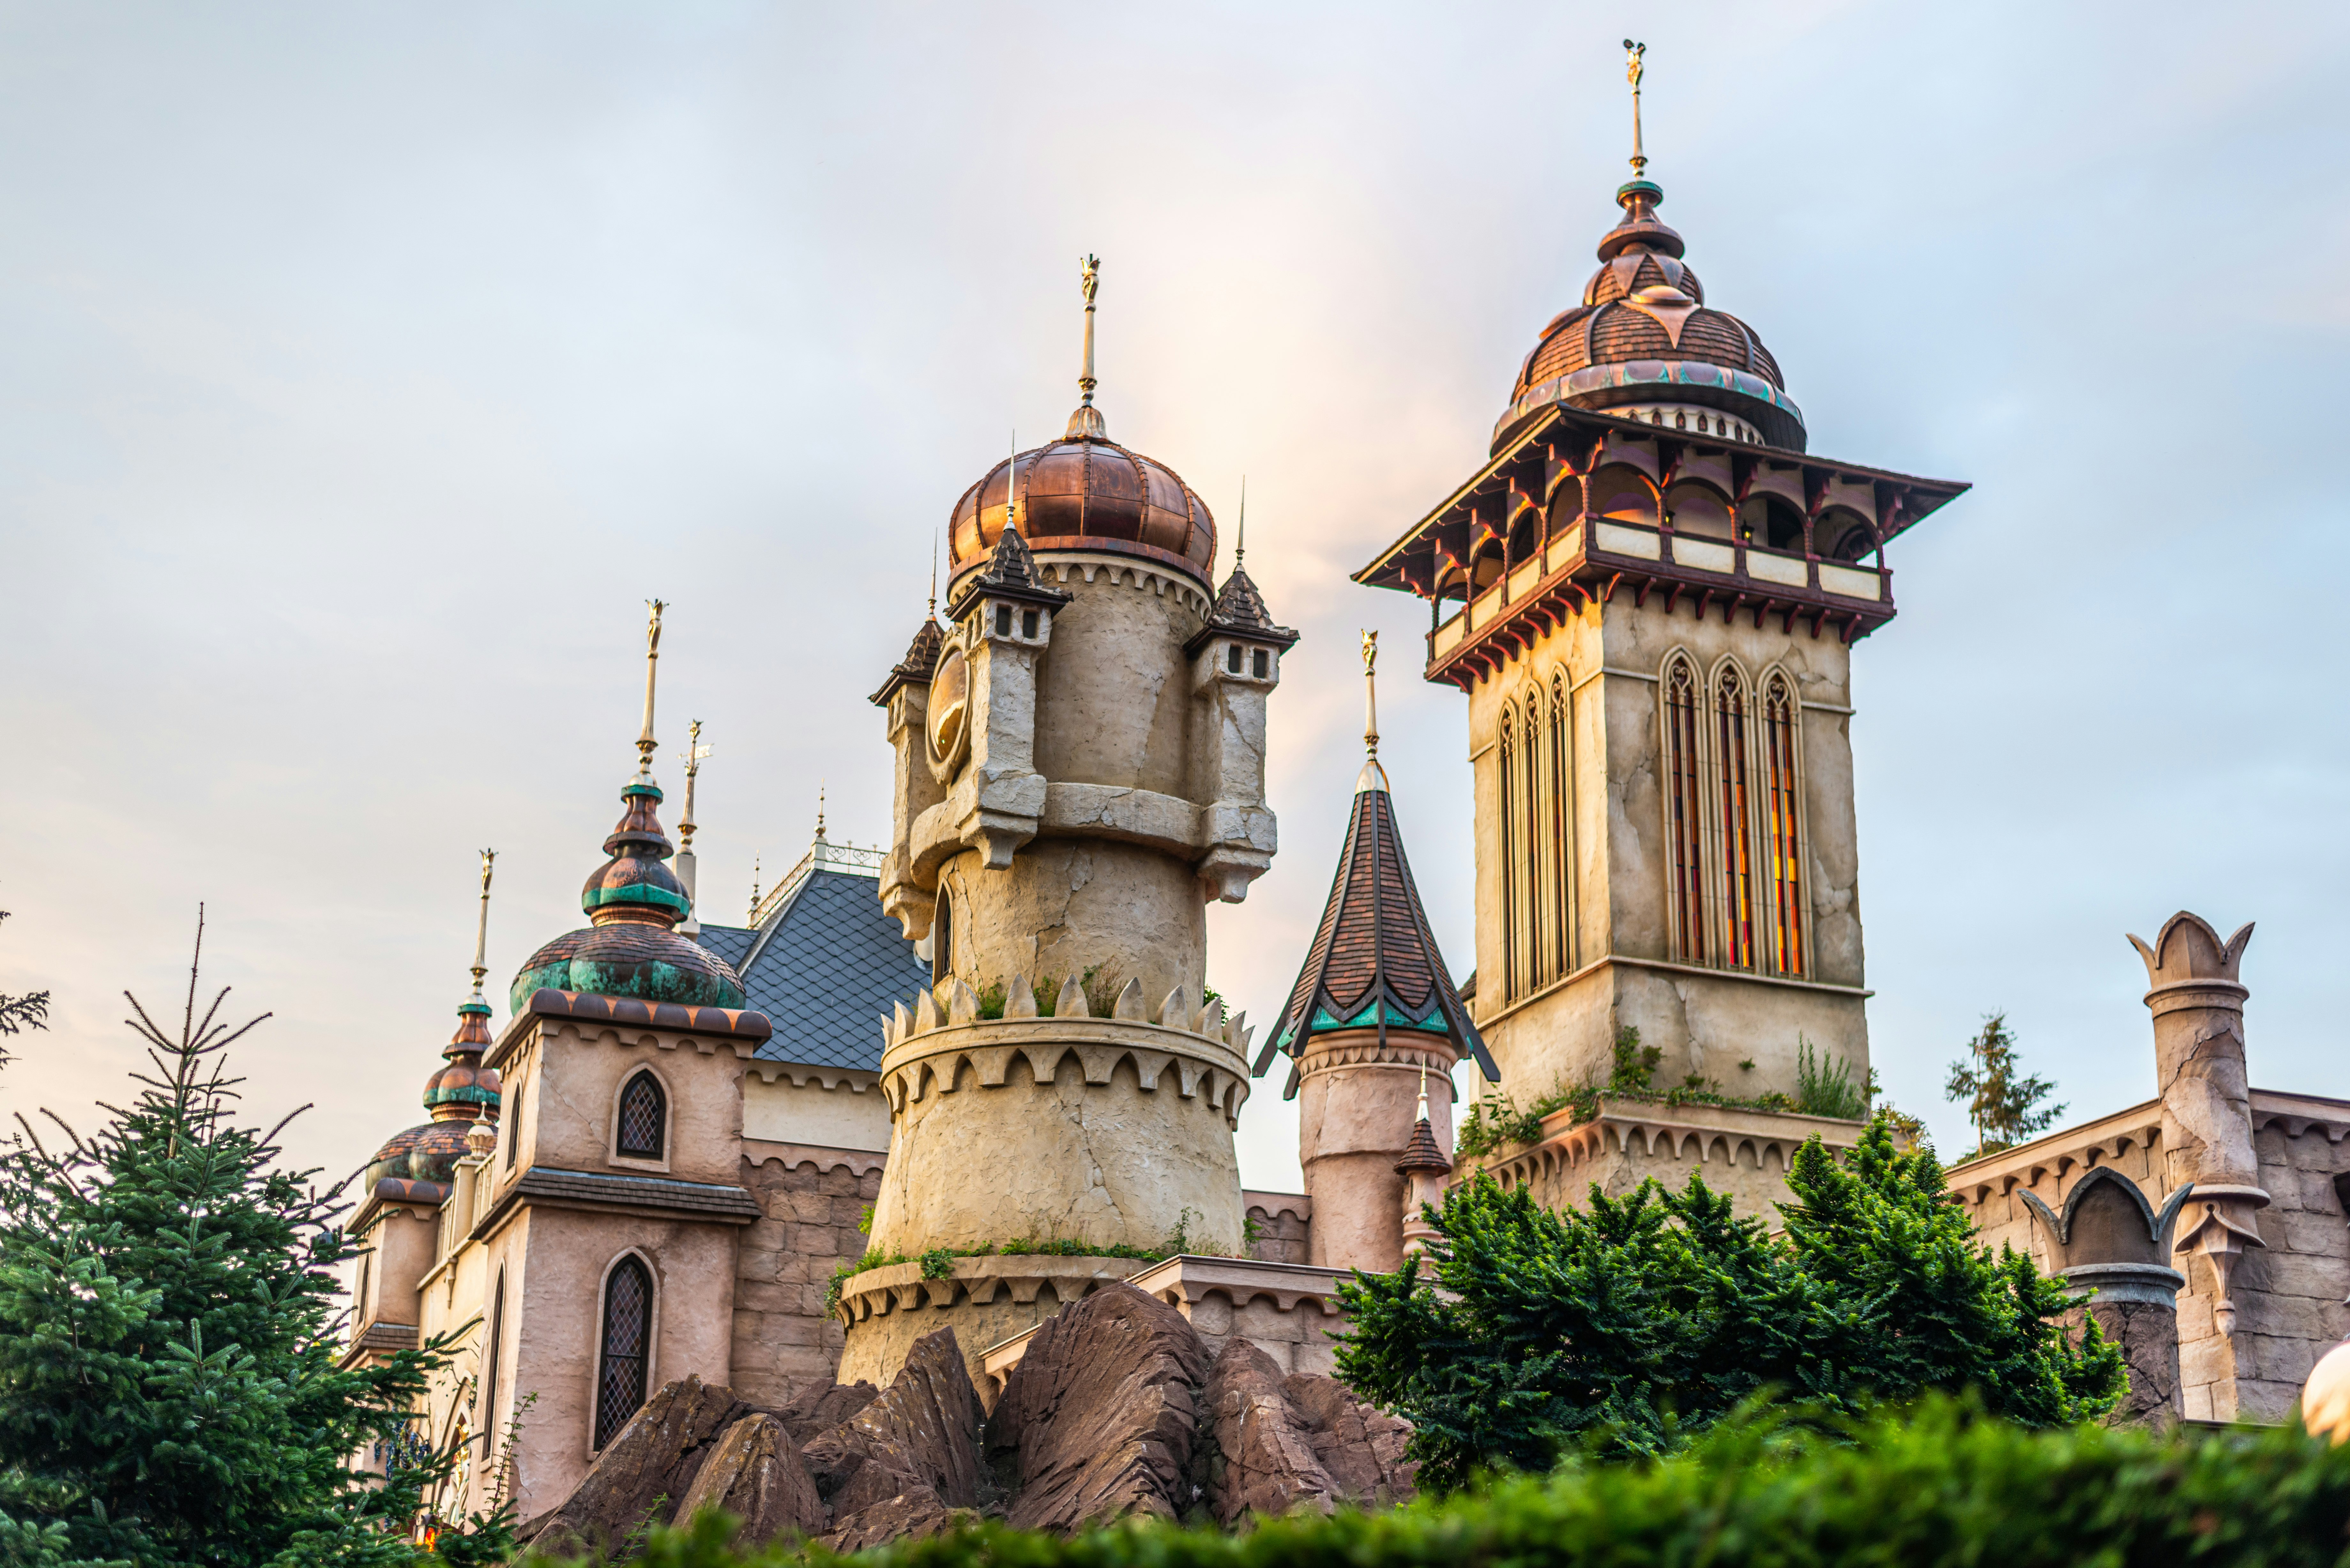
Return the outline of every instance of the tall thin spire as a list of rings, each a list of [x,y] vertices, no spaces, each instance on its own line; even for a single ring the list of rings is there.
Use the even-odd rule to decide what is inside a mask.
[[[1647,159],[1643,150],[1640,97],[1644,68],[1645,43],[1627,38],[1623,43],[1627,54],[1627,79],[1632,91],[1634,142],[1630,161],[1635,180],[1644,180]]]
[[[827,787],[824,782],[820,780],[818,810],[816,817],[815,838],[817,843],[826,843],[826,793]]]
[[[1071,418],[1064,436],[1067,439],[1087,438],[1106,439],[1106,421],[1093,404],[1097,382],[1094,372],[1094,331],[1099,266],[1098,256],[1089,254],[1081,258],[1081,289],[1085,302],[1084,352],[1080,379],[1081,403]]]
[[[1011,447],[1007,472],[1007,487],[1004,528],[1007,532],[1016,528],[1017,484],[1017,462],[1018,452],[1016,426],[1011,431]]]
[[[934,527],[933,545],[930,559],[930,584],[926,615],[926,620],[935,621],[937,598],[936,590],[940,537],[938,530]],[[1016,430],[1014,435],[1014,444],[1016,456]]]
[[[485,959],[486,925],[490,905],[494,860],[497,853],[493,847],[481,850],[481,888],[479,901],[476,946],[471,969],[473,982],[470,1002],[486,1004],[484,991],[484,983],[487,970]]]
[[[1362,658],[1366,682],[1367,724],[1365,732],[1366,760],[1358,775],[1357,793],[1367,790],[1389,791],[1389,783],[1377,756],[1378,739],[1376,708],[1376,660],[1378,649],[1378,632],[1365,629],[1361,634]]]
[[[701,763],[712,754],[714,748],[700,744],[699,739],[703,722],[697,719],[690,722],[689,742],[684,758],[686,786],[682,815],[679,824],[681,855],[690,853],[696,825],[693,819],[696,782]]]
[[[754,854],[754,864],[753,884],[745,924],[755,925],[757,912],[761,899],[762,866],[760,857]]]
[[[650,781],[650,758],[659,745],[655,736],[655,700],[658,652],[661,626],[661,616],[667,606],[663,600],[649,600],[647,666],[642,729],[636,743],[640,754],[639,780]]]
[[[1236,571],[1241,569],[1244,560],[1245,545],[1246,478],[1243,473],[1241,483],[1239,512],[1233,566]]]

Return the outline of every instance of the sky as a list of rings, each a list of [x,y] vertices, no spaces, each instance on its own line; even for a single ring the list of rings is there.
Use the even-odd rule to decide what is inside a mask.
[[[537,945],[568,928],[634,758],[644,599],[664,597],[660,775],[672,792],[688,716],[714,747],[697,797],[704,911],[739,919],[758,857],[770,877],[806,849],[822,787],[835,839],[883,837],[891,758],[870,693],[918,625],[933,531],[1008,443],[1056,434],[1075,400],[1081,254],[1100,254],[1099,400],[1112,434],[1181,472],[1229,526],[1247,476],[1251,573],[1300,641],[1272,701],[1269,783],[1283,852],[1243,904],[1211,909],[1211,981],[1262,1021],[1279,1009],[1326,891],[1359,756],[1357,628],[1415,650],[1425,607],[1347,578],[1477,467],[1521,357],[1592,271],[1630,140],[1620,38],[1644,39],[1648,166],[1710,296],[1772,347],[1821,455],[1974,484],[1890,549],[1899,618],[1856,648],[1854,725],[1873,1056],[1889,1098],[1966,1147],[1942,1079],[1986,1011],[2005,1010],[2030,1066],[2085,1116],[2153,1094],[2144,971],[2126,942],[2182,908],[2257,931],[2244,966],[2253,1082],[2345,1096],[2350,733],[2335,635],[2350,589],[2341,387],[2350,303],[2350,7],[1872,4],[785,6],[669,5],[0,5],[0,992],[50,990],[53,1027],[7,1043],[0,1111],[85,1121],[140,1063],[122,992],[177,1012],[200,902],[207,912],[203,983],[268,1020],[236,1048],[255,1121],[296,1108],[287,1158],[338,1179],[410,1123],[468,982],[478,849],[501,851],[488,952],[494,995]],[[1473,962],[1464,700],[1387,660],[1382,746],[1417,878],[1457,974]],[[1272,1078],[1243,1112],[1244,1182],[1295,1189],[1296,1126]]]

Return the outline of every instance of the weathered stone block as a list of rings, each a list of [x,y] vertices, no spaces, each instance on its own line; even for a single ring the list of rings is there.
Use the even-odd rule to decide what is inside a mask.
[[[675,1507],[674,1517],[682,1521],[707,1509],[720,1509],[742,1521],[735,1541],[743,1545],[764,1544],[784,1532],[806,1533],[823,1529],[829,1521],[798,1451],[781,1422],[768,1414],[754,1414],[737,1420],[721,1436]]]
[[[789,1227],[789,1250],[808,1257],[831,1258],[839,1255],[837,1234],[827,1225],[802,1223]]]

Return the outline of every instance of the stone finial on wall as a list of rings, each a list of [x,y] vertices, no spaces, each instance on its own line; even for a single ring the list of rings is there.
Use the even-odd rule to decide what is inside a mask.
[[[2254,928],[2250,922],[2223,942],[2215,929],[2198,916],[2181,910],[2164,924],[2153,944],[2129,937],[2147,964],[2151,987],[2144,999],[2153,1015],[2164,1141],[2170,1186],[2194,1184],[2189,1212],[2181,1219],[2177,1251],[2209,1259],[2214,1287],[2214,1320],[2221,1334],[2233,1334],[2236,1310],[2228,1292],[2234,1264],[2247,1248],[2263,1245],[2251,1217],[2271,1200],[2258,1183],[2258,1159],[2252,1144],[2242,1005],[2250,992],[2239,981],[2239,966]]]
[[[2109,1166],[2099,1166],[2075,1180],[2059,1212],[2026,1189],[2017,1193],[2034,1218],[2045,1241],[2049,1267],[2077,1298],[2087,1297],[2084,1309],[2123,1352],[2130,1385],[2114,1419],[2161,1425],[2175,1421],[2181,1413],[2181,1384],[2176,1297],[2186,1277],[2168,1265],[2177,1216],[2197,1190],[2189,1183],[2175,1188],[2158,1213],[2133,1181]]]

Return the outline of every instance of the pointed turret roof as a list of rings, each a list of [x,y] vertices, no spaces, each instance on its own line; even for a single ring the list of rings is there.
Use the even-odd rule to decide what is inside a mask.
[[[1220,635],[1245,637],[1286,649],[1299,641],[1300,633],[1274,622],[1259,588],[1237,563],[1217,596],[1206,623],[1187,645],[1187,652],[1195,653],[1205,642]]]
[[[966,579],[950,598],[948,612],[950,618],[958,618],[976,597],[985,596],[1057,607],[1071,601],[1073,595],[1043,586],[1035,574],[1033,556],[1016,526],[1005,526],[997,540],[988,567],[976,577]]]
[[[886,707],[896,691],[906,685],[929,683],[944,646],[945,631],[935,618],[934,607],[914,636],[904,657],[894,666],[879,690],[868,700],[876,706]]]
[[[1473,1056],[1489,1081],[1500,1077],[1443,961],[1415,886],[1396,824],[1384,774],[1374,763],[1365,769],[1334,884],[1301,974],[1253,1071],[1262,1075],[1275,1051],[1302,1056],[1306,1038],[1315,1033],[1346,1029],[1402,1030],[1445,1036],[1464,1055]]]

